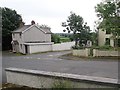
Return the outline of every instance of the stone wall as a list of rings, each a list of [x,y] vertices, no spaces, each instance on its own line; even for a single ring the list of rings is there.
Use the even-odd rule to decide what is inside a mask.
[[[72,54],[75,56],[79,56],[88,57],[90,54],[90,49],[86,48],[86,49],[72,50]]]
[[[94,49],[93,49],[93,57],[104,56],[119,56],[120,54],[120,52],[118,51],[109,51],[111,50],[105,51]]]

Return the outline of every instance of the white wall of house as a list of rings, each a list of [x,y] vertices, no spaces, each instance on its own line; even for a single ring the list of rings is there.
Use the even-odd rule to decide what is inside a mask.
[[[22,37],[22,33],[14,33],[12,34],[12,38],[13,42],[15,39],[18,43],[18,45],[13,45],[16,50],[14,51],[18,52],[22,52],[20,53],[24,52],[22,51],[23,49],[21,45],[23,42]]]
[[[45,37],[45,41],[47,42],[51,42],[51,34],[46,34]]]
[[[47,34],[46,34],[38,29],[35,25],[34,27],[30,28],[30,30],[27,30],[27,31],[23,33],[23,41],[26,42],[39,41],[49,41],[50,43],[51,35]]]
[[[23,34],[17,33],[13,33],[12,36],[12,40],[16,40],[20,43],[22,43],[23,42],[22,37]]]

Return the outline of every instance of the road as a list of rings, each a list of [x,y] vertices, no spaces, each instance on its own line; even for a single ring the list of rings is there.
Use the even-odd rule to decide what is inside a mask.
[[[59,72],[68,73],[84,75],[92,76],[105,77],[109,78],[113,78],[117,79],[118,77],[118,63],[117,61],[113,62],[115,61],[94,61],[96,60],[92,61],[78,60],[70,60],[60,59],[59,56],[69,53],[71,52],[69,51],[64,51],[60,52],[50,52],[38,54],[25,55],[17,56],[11,53],[3,52],[2,63],[3,71],[2,76],[3,74],[3,83],[6,82],[6,77],[4,69],[10,67],[22,68],[27,69],[31,69],[44,71],[48,71]]]

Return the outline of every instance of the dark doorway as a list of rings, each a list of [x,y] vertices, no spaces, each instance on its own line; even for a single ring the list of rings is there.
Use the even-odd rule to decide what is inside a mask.
[[[28,48],[26,44],[25,46],[25,52],[27,55],[28,52]]]
[[[118,47],[120,47],[120,39],[118,39]]]

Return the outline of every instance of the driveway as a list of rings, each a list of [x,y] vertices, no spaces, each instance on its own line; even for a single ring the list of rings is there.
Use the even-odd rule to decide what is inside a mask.
[[[62,51],[60,52],[50,52],[38,54],[34,54],[28,55],[17,56],[11,53],[5,52],[3,52],[2,62],[3,72],[3,82],[6,82],[6,78],[4,69],[10,67],[22,68],[27,69],[31,69],[44,71],[48,71],[59,72],[68,73],[84,75],[93,76],[104,77],[117,79],[118,77],[118,63],[116,60],[115,62],[111,61],[95,61],[75,60],[76,61],[72,60],[60,59],[59,56],[69,53],[71,52],[69,51]]]

